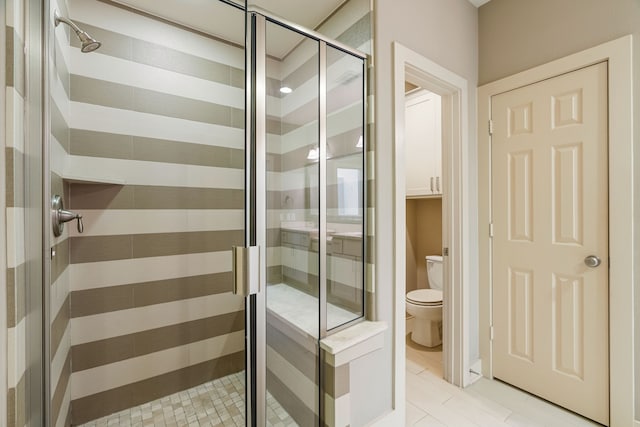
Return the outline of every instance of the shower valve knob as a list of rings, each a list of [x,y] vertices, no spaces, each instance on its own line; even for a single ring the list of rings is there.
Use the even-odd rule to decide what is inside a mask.
[[[62,199],[59,195],[55,195],[52,199],[52,224],[54,236],[58,237],[62,234],[64,227],[64,223],[75,220],[77,221],[77,229],[79,233],[83,233],[84,227],[82,217],[80,214],[64,209]]]

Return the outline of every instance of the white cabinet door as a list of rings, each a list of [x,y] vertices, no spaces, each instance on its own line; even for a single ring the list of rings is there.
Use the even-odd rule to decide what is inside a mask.
[[[413,94],[408,95],[406,101],[405,124],[406,170],[406,197],[416,197],[442,194],[441,159],[441,101],[438,95],[425,91],[420,91]]]

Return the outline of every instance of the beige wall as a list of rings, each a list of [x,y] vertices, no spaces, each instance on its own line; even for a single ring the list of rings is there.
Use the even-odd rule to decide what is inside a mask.
[[[481,85],[614,39],[630,33],[640,33],[640,0],[561,0],[493,0],[479,8],[479,81]]]
[[[407,232],[407,273],[406,286],[407,292],[417,289],[427,287],[427,280],[425,260],[426,255],[442,255],[442,198],[426,198],[424,199],[407,199],[406,204]]]
[[[394,255],[393,251],[394,231],[393,208],[394,204],[393,105],[393,62],[392,43],[396,41],[468,80],[470,89],[477,86],[477,9],[466,0],[405,0],[399,8],[397,2],[385,0],[375,0],[374,5],[376,17],[374,39],[375,68],[376,174],[376,187],[375,191],[376,207],[376,298],[377,318],[386,321],[390,325],[380,363],[373,387],[380,392],[372,395],[370,404],[375,413],[391,408],[393,358],[394,292]],[[469,102],[470,138],[466,143],[476,146],[476,106],[475,91],[471,89]],[[476,332],[471,345],[470,360],[478,359]],[[476,198],[475,180],[468,183],[472,199]],[[477,291],[472,289],[470,297],[471,304],[477,304]],[[471,161],[469,177],[476,176],[475,162]],[[474,222],[469,235],[477,235],[476,226]],[[478,244],[469,241],[473,253]]]

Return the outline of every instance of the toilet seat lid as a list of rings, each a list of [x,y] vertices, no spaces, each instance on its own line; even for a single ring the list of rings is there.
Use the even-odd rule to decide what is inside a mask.
[[[442,304],[442,291],[435,289],[420,289],[409,292],[405,298],[410,302],[417,305],[437,305]]]

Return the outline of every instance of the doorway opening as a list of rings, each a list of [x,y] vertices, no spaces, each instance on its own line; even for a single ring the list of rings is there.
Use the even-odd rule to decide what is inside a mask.
[[[475,249],[476,235],[472,231],[469,212],[473,212],[476,207],[470,196],[473,182],[468,159],[473,157],[473,145],[468,143],[469,133],[468,115],[469,97],[467,80],[395,42],[394,49],[395,170],[395,276],[396,290],[395,349],[396,359],[395,384],[396,408],[404,407],[406,377],[405,377],[407,344],[406,325],[407,290],[411,289],[407,283],[407,164],[405,116],[406,112],[406,89],[405,82],[440,97],[441,113],[441,180],[435,180],[439,176],[434,173],[434,190],[441,189],[442,242],[436,253],[442,255],[442,377],[448,382],[465,388],[471,381],[469,354],[470,332],[476,322],[469,322],[469,285],[477,256]],[[427,179],[427,190],[431,191],[431,174]],[[437,362],[439,357],[432,351],[433,360]],[[427,266],[423,256],[421,263]]]
[[[443,196],[442,163],[442,97],[405,80],[405,113],[404,122],[405,138],[406,254],[406,341],[407,367],[416,372],[427,370],[440,378],[444,378],[442,350],[443,346],[442,321],[443,293],[443,257],[442,200]]]

